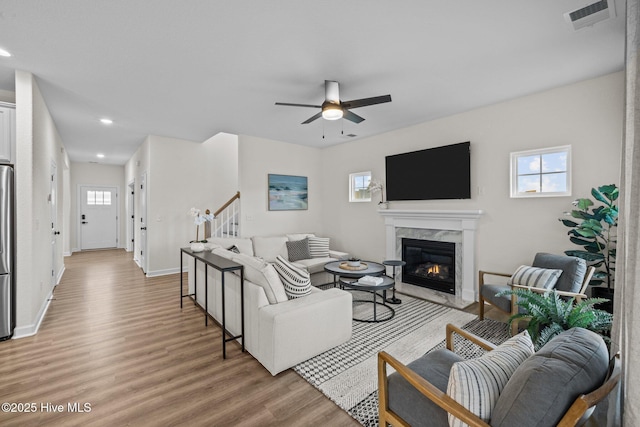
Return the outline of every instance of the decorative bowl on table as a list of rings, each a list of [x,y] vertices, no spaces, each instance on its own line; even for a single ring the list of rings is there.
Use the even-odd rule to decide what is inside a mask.
[[[361,264],[361,260],[359,259],[353,258],[349,258],[347,261],[347,265],[351,267],[359,267]]]

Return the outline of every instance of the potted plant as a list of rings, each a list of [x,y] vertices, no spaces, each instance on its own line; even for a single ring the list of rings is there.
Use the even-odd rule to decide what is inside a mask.
[[[515,294],[518,299],[517,304],[526,310],[526,313],[519,313],[510,317],[509,325],[521,319],[528,320],[527,330],[532,338],[536,351],[542,347],[555,336],[566,330],[576,327],[581,327],[599,333],[608,343],[613,316],[606,311],[594,308],[594,305],[606,302],[605,298],[591,298],[582,300],[576,303],[573,298],[566,300],[562,299],[554,290],[543,294],[523,289],[515,289],[501,292],[500,294],[507,295]]]
[[[618,207],[616,203],[620,191],[615,184],[601,186],[597,188],[592,188],[591,193],[597,204],[589,198],[576,199],[573,203],[575,209],[564,214],[580,221],[560,217],[561,222],[570,229],[568,233],[571,242],[584,249],[564,251],[566,255],[578,257],[584,259],[588,265],[595,267],[596,271],[590,283],[595,286],[606,284],[606,288],[600,287],[592,287],[592,295],[613,299],[613,289],[615,270],[616,248],[616,232],[618,217]]]
[[[196,226],[196,239],[189,242],[191,245],[191,250],[194,252],[200,252],[204,250],[204,243],[208,243],[206,239],[202,240],[199,239],[199,226],[208,221],[213,221],[213,216],[207,208],[205,214],[201,214],[201,210],[194,207],[189,210],[189,214],[194,218],[194,223]]]
[[[381,196],[381,200],[378,204],[379,209],[387,209],[388,207],[388,202],[384,201],[383,183],[376,179],[372,179],[369,184],[368,188],[371,193],[374,194],[378,192],[380,192]]]

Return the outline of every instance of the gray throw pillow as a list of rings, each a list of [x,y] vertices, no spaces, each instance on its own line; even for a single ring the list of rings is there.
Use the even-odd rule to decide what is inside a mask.
[[[309,247],[309,242],[308,237],[304,239],[295,241],[287,241],[286,243],[288,255],[288,260],[292,262],[305,259],[310,259],[311,257]]]

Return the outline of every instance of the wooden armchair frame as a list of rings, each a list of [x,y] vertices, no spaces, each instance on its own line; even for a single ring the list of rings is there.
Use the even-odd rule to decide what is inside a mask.
[[[512,274],[485,271],[479,270],[479,286],[478,290],[479,308],[479,319],[484,320],[485,303],[489,304],[501,311],[509,314],[512,316],[518,313],[517,296],[515,295],[511,295],[511,308],[510,312],[506,312],[499,307],[484,299],[482,295],[482,288],[485,283],[485,276],[511,277]],[[588,267],[579,292],[555,291],[559,296],[572,297],[579,301],[587,298],[586,289],[595,271],[595,267]],[[540,288],[529,287],[511,284],[513,285],[508,285],[513,289],[522,289],[529,290],[533,292],[542,293],[548,292],[547,290]],[[518,330],[518,322],[512,322],[511,329],[512,334],[516,334]]]
[[[388,364],[418,391],[441,408],[458,418],[472,427],[489,427],[490,425],[478,417],[456,401],[387,353],[383,351],[378,353],[379,417],[379,426],[386,427],[390,424],[394,426],[410,426],[407,422],[389,408],[387,369]],[[590,415],[589,410],[605,398],[619,383],[621,368],[620,353],[614,356],[610,364],[609,373],[603,384],[595,390],[587,394],[580,395],[569,408],[557,426],[562,427],[570,427],[575,426],[587,416]],[[489,351],[495,349],[495,345],[479,337],[448,323],[446,327],[446,347],[449,351],[453,351],[453,332]]]

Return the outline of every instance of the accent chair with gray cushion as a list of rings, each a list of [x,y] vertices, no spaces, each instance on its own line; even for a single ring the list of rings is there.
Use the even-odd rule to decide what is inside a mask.
[[[497,296],[500,292],[511,289],[526,289],[536,292],[543,293],[554,289],[561,297],[573,297],[579,300],[586,297],[585,290],[595,271],[594,267],[587,267],[585,260],[575,257],[543,253],[537,253],[531,266],[520,266],[514,274],[479,271],[479,318],[484,320],[484,304],[488,303],[506,313],[513,315],[518,313],[517,297],[513,295],[505,295]],[[508,283],[500,283],[496,277],[509,277]],[[512,323],[512,333],[516,333],[517,323]],[[524,274],[518,274],[521,270]]]
[[[580,328],[573,328],[555,337],[536,353],[522,359],[527,350],[526,340],[529,335],[512,337],[510,341],[519,338],[520,342],[507,349],[506,356],[494,358],[499,367],[493,371],[501,373],[500,364],[511,365],[517,360],[518,366],[505,369],[510,375],[498,392],[493,385],[493,377],[489,376],[486,387],[477,387],[478,379],[487,374],[481,363],[468,364],[485,357],[501,348],[452,325],[447,325],[447,349],[434,350],[406,366],[385,352],[378,353],[379,417],[381,426],[394,425],[429,426],[433,427],[454,425],[518,427],[549,426],[574,426],[590,415],[594,408],[619,382],[620,361],[618,356],[610,361],[608,351],[602,338],[593,332]],[[467,361],[453,352],[452,336],[454,332],[490,351],[480,358]],[[477,401],[491,405],[489,417],[479,418]],[[387,365],[397,371],[387,377]],[[457,365],[467,365],[462,371]]]

